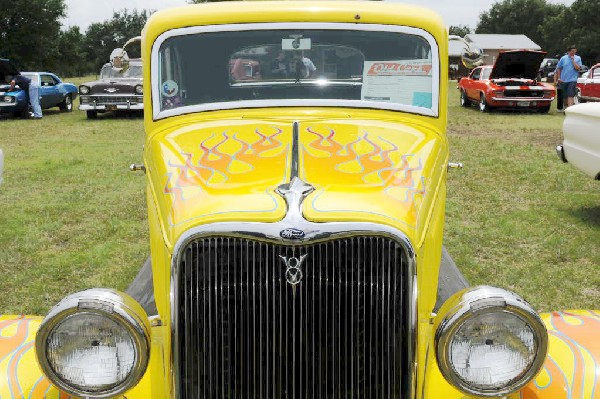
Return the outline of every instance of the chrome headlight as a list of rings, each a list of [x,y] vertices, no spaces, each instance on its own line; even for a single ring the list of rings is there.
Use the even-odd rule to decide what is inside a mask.
[[[134,299],[127,295],[113,290],[103,289],[91,289],[67,296],[49,312],[41,324],[36,337],[36,356],[43,372],[57,387],[71,395],[79,397],[104,398],[118,395],[136,385],[145,372],[148,363],[150,346],[150,329],[146,313]]]
[[[9,95],[3,97],[3,101],[7,103],[11,103],[14,102],[15,98],[16,97],[11,96],[7,96]]]
[[[547,331],[541,319],[528,303],[515,294],[499,288],[481,286],[466,289],[457,293],[444,303],[436,319],[436,354],[440,371],[451,384],[466,394],[481,396],[501,396],[517,391],[533,379],[540,370],[546,357],[548,340]]]
[[[140,95],[143,94],[143,86],[141,85],[136,85],[135,88],[135,93]]]
[[[79,87],[79,92],[81,95],[85,95],[89,93],[90,92],[90,88],[88,86],[82,85],[80,86]]]

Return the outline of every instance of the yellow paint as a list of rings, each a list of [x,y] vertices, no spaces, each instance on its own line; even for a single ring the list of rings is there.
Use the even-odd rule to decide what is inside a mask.
[[[417,261],[418,316],[417,333],[417,398],[466,398],[443,379],[435,360],[430,316],[435,303],[443,234],[448,154],[448,144],[445,134],[447,118],[447,32],[439,16],[428,10],[392,2],[226,2],[195,5],[158,12],[152,15],[143,32],[142,51],[145,81],[150,82],[151,51],[154,41],[165,31],[182,27],[215,24],[298,21],[404,25],[423,29],[431,33],[440,47],[440,114],[437,118],[389,111],[335,108],[284,108],[229,110],[191,114],[152,121],[151,90],[144,95],[146,140],[144,155],[148,181],[147,198],[155,298],[163,326],[153,327],[150,365],[142,381],[127,394],[127,398],[166,398],[171,393],[170,274],[173,248],[179,237],[190,228],[214,222],[239,221],[276,222],[286,214],[286,204],[274,190],[281,184],[288,182],[291,163],[292,122],[299,121],[299,176],[316,188],[303,203],[304,216],[313,222],[360,221],[389,225],[403,231],[413,244]],[[553,318],[561,325],[555,329],[551,316],[545,314],[544,319],[554,335],[550,338],[550,358],[556,361],[568,378],[581,378],[581,383],[557,385],[557,377],[551,363],[524,391],[509,397],[558,399],[557,393],[571,390],[590,398],[594,385],[589,381],[600,356],[594,346],[576,360],[561,330],[576,334],[599,320],[592,313],[576,313]],[[9,355],[0,357],[0,397],[11,397],[16,386],[22,389],[24,398],[59,397],[59,392],[50,385],[39,395],[43,381],[32,350],[24,350],[18,364],[11,361],[23,345],[31,345],[41,318],[0,317],[0,340],[23,335],[13,349],[0,343],[0,350],[10,348]],[[8,380],[13,365],[16,373],[14,380]],[[581,338],[585,346],[591,338]]]

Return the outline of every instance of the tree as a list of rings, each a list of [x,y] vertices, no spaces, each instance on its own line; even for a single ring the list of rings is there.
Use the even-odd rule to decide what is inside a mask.
[[[578,52],[585,64],[590,65],[600,62],[600,48],[597,43],[600,43],[600,15],[598,12],[598,0],[576,0],[569,9],[564,12],[562,22],[565,29],[564,40],[561,55],[569,44],[577,46]]]
[[[476,29],[476,33],[481,34],[524,34],[543,48],[545,47],[544,38],[540,27],[544,25],[544,21],[555,12],[555,8],[544,0],[504,0],[493,4],[490,10],[481,14],[479,22]]]
[[[146,22],[152,11],[144,10],[139,11],[135,10],[129,11],[125,9],[120,11],[114,12],[112,19],[101,23],[94,23],[90,25],[86,32],[83,42],[83,55],[94,67],[97,72],[103,64],[109,61],[109,56],[113,49],[123,46],[128,39],[141,35],[141,32]],[[130,53],[130,57],[140,57],[139,52]]]
[[[451,35],[455,35],[465,38],[463,37],[472,32],[470,27],[466,25],[459,25],[457,26],[450,26],[449,29],[449,34]]]
[[[64,0],[0,0],[0,52],[3,57],[11,58],[20,68],[31,70],[45,70],[52,66],[58,52],[58,41],[61,25],[59,19],[65,16],[65,7]]]

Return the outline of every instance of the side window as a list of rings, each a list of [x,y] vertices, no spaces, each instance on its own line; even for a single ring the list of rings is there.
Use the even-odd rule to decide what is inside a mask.
[[[476,68],[472,73],[471,78],[474,80],[479,80],[480,78],[481,72],[481,68]]]
[[[56,83],[52,76],[48,75],[40,75],[41,81],[41,86],[55,86],[56,84]]]

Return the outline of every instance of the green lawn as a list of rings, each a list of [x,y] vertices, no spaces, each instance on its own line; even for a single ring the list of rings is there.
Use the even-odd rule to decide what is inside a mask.
[[[0,313],[24,313],[43,314],[64,295],[82,289],[97,286],[125,289],[149,253],[143,174],[128,172],[128,164],[141,161],[144,132],[141,118],[107,115],[95,120],[87,120],[84,112],[61,113],[53,109],[40,121],[8,119],[0,120],[0,146],[5,152],[5,183],[0,188],[0,289]],[[549,115],[505,113],[482,114],[475,108],[459,108],[455,81],[451,82],[449,130],[452,160],[463,162],[466,168],[450,172],[446,227],[446,246],[471,283],[496,285],[514,290],[524,296],[539,310],[571,308],[600,308],[600,182],[595,182],[556,158],[554,147],[560,142],[563,116],[552,110]]]

